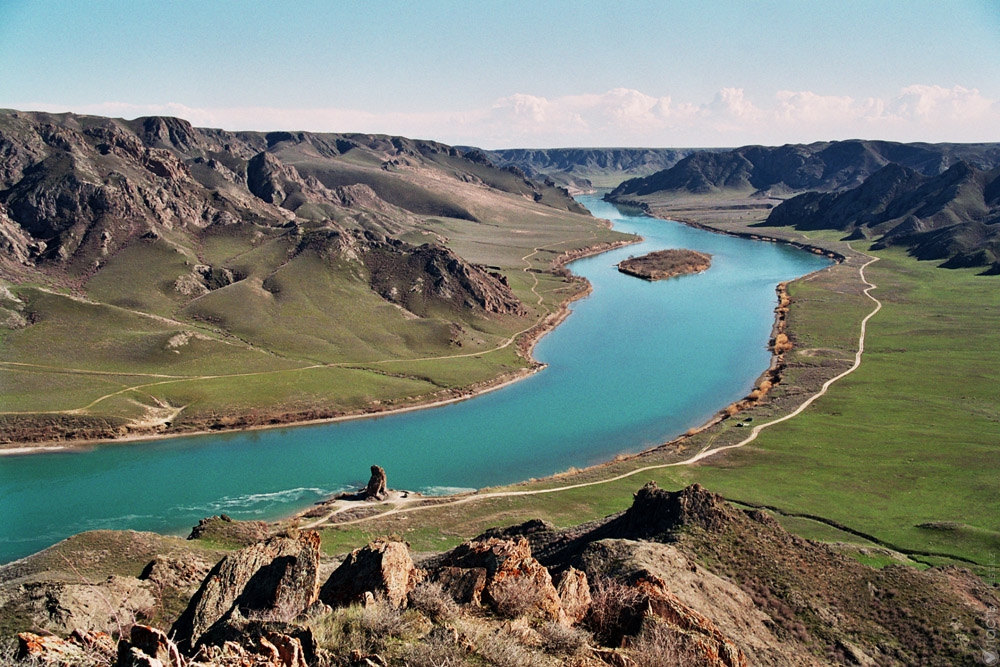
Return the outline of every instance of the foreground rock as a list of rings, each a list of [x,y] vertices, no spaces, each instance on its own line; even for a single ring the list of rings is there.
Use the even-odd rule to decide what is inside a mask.
[[[46,663],[158,667],[212,665],[274,667],[331,667],[345,665],[546,664],[578,667],[668,665],[704,667],[859,665],[973,665],[980,659],[978,647],[988,640],[984,621],[1000,604],[996,591],[965,569],[891,566],[876,571],[827,547],[790,535],[765,512],[740,510],[697,485],[672,493],[650,483],[637,491],[631,508],[617,515],[563,531],[540,520],[491,531],[442,554],[413,556],[404,542],[381,539],[349,554],[320,587],[320,542],[316,532],[270,538],[226,555],[207,575],[168,634],[147,623],[104,628],[121,637],[116,646],[106,634],[78,631],[69,640],[21,632],[20,655]],[[157,557],[146,567],[146,582],[169,581],[178,591],[196,572],[174,558]]]
[[[170,633],[184,652],[192,652],[203,642],[212,640],[212,633],[224,637],[233,627],[238,629],[249,621],[264,620],[288,623],[294,620],[318,599],[320,539],[316,531],[306,531],[297,538],[276,537],[241,550],[221,560],[209,574],[185,611],[173,626]]]
[[[345,606],[354,603],[366,603],[378,597],[385,599],[394,607],[401,608],[406,606],[408,596],[421,578],[421,573],[416,569],[405,544],[400,542],[378,540],[363,548],[354,550],[324,584],[319,595],[322,602],[333,607]]]

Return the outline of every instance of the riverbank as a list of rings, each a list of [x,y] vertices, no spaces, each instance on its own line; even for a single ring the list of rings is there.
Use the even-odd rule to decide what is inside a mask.
[[[156,428],[122,430],[121,426],[110,426],[96,434],[82,428],[79,436],[46,437],[49,429],[44,426],[38,427],[33,440],[29,427],[18,439],[0,444],[0,456],[28,455],[70,450],[84,450],[99,445],[136,443],[186,437],[315,425],[381,417],[440,407],[468,400],[501,389],[543,370],[546,366],[533,359],[532,353],[539,341],[569,317],[571,303],[590,295],[592,288],[586,280],[572,275],[565,266],[572,262],[642,241],[637,239],[614,242],[604,242],[560,254],[551,263],[549,271],[581,286],[578,290],[560,302],[554,310],[530,327],[514,334],[492,352],[515,344],[519,355],[530,363],[528,367],[479,383],[408,400],[402,405],[388,405],[381,402],[351,412],[335,411],[325,412],[321,409],[298,412],[256,410],[251,414],[228,415],[220,419],[187,422],[180,427],[168,430],[169,424]],[[522,259],[528,264],[523,270],[530,273],[531,267],[528,258],[541,250],[537,248]],[[44,415],[51,420],[59,415]]]

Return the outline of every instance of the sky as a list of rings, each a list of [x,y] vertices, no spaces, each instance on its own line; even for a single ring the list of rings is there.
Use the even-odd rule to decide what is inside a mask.
[[[795,143],[853,138],[940,142],[1000,141],[1000,0],[618,0],[614,2],[482,0],[298,0],[291,2],[252,0],[0,0],[0,108],[114,116],[175,115],[202,127],[266,131],[277,129],[391,134],[487,148],[599,146],[697,147]]]

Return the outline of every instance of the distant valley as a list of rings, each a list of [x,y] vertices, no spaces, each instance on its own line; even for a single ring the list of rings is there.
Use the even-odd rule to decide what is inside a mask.
[[[905,247],[917,258],[943,261],[946,267],[978,266],[993,274],[1000,270],[1000,144],[904,144],[881,141],[844,141],[774,147],[750,146],[724,152],[696,152],[671,167],[645,177],[624,181],[607,196],[609,201],[649,204],[696,198],[706,202],[728,200],[725,207],[774,209],[762,226],[791,226],[801,229],[832,229],[879,241],[882,246],[897,245]]]

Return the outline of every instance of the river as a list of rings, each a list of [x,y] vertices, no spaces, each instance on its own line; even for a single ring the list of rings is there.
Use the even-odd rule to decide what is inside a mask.
[[[830,260],[787,246],[735,238],[623,212],[593,195],[579,198],[596,216],[611,219],[618,230],[640,234],[645,242],[574,262],[569,268],[593,283],[593,294],[573,304],[571,317],[537,344],[534,355],[548,368],[508,387],[457,404],[372,419],[240,433],[217,434],[42,454],[0,457],[0,563],[22,557],[77,532],[100,528],[131,529],[184,534],[202,517],[222,513],[243,519],[276,517],[292,513],[336,491],[364,486],[372,463],[385,467],[391,487],[434,493],[493,486],[581,467],[654,446],[708,420],[716,411],[745,395],[769,364],[768,342],[774,315],[776,284],[825,267]],[[712,267],[704,273],[651,283],[619,273],[614,264],[627,257],[675,246],[712,254]]]

